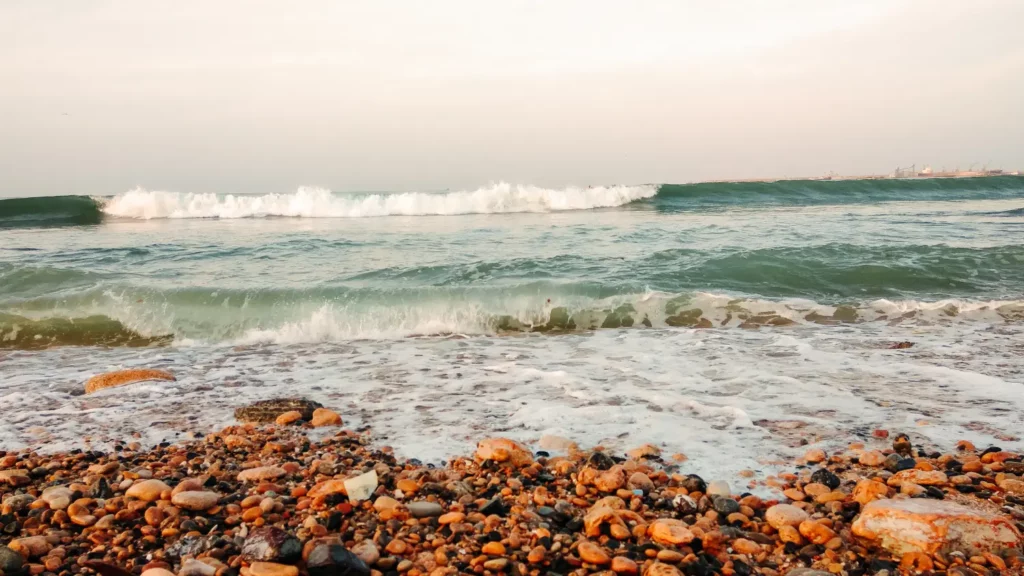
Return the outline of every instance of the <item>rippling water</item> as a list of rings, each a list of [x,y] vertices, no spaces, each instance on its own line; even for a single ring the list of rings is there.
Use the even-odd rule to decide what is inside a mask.
[[[107,198],[67,197],[0,201],[0,398],[13,416],[0,425],[0,446],[61,446],[139,430],[152,440],[226,424],[235,405],[250,400],[299,393],[332,405],[408,455],[438,459],[463,450],[483,434],[499,433],[527,440],[549,433],[619,446],[651,440],[691,456],[694,467],[763,468],[802,449],[801,442],[845,443],[878,427],[897,427],[925,439],[1018,445],[1024,374],[1024,178],[1003,177],[955,180],[800,182],[607,187],[554,190],[500,184],[474,191],[394,194],[342,194],[307,188],[279,196],[203,195],[137,190]],[[166,367],[180,376],[178,384],[140,385],[86,397],[73,395],[87,376],[115,366]],[[914,342],[908,350],[888,350],[898,340]]]

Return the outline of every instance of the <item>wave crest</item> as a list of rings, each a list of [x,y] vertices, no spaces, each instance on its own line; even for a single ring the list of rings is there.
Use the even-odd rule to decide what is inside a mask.
[[[323,188],[302,187],[292,194],[238,195],[205,194],[152,191],[139,188],[111,198],[103,205],[103,212],[111,216],[136,219],[191,218],[243,218],[264,217],[351,218],[399,215],[405,216],[540,212],[580,210],[621,206],[635,201],[655,197],[658,186],[620,186],[572,187],[557,189],[499,183],[472,191],[357,194],[339,194]]]

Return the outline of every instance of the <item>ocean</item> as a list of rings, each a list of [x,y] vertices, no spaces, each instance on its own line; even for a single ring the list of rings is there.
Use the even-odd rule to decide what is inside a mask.
[[[0,449],[97,447],[131,436],[152,443],[204,434],[231,423],[233,408],[257,400],[293,395],[320,401],[401,455],[435,463],[470,451],[477,440],[497,434],[545,446],[557,445],[547,435],[624,450],[648,442],[687,457],[686,469],[712,477],[771,469],[815,446],[833,450],[870,437],[875,429],[909,433],[918,443],[948,446],[960,438],[1019,451],[1024,407],[1024,177],[1004,176],[966,179],[857,180],[614,186],[554,189],[500,184],[460,192],[342,193],[312,187],[271,195],[173,193],[138,189],[108,197],[64,196],[0,201]],[[177,382],[143,383],[82,396],[83,380],[103,371],[130,367],[167,368]]]

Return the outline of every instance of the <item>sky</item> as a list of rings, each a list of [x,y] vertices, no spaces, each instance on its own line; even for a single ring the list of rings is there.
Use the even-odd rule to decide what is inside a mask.
[[[890,0],[578,1],[270,1],[5,0],[0,9],[0,196],[75,194],[113,195],[135,187],[188,192],[289,192],[304,184],[352,191],[469,189],[499,181],[546,186],[688,182],[714,179],[887,173],[897,166],[1024,168],[1024,3],[1017,0]]]

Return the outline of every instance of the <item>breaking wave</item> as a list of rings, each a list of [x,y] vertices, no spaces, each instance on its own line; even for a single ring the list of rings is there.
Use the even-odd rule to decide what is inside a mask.
[[[256,195],[154,191],[139,188],[110,197],[62,196],[0,200],[0,228],[99,224],[105,217],[133,219],[225,219],[271,217],[330,218],[520,213],[537,213],[619,207],[642,202],[658,210],[677,211],[709,209],[734,206],[849,204],[900,201],[1011,199],[1024,197],[1024,176],[995,176],[974,178],[828,180],[785,180],[766,182],[720,182],[685,184],[622,185],[552,188],[500,183],[470,191],[430,192],[340,193],[317,187],[302,187],[291,193]],[[1017,216],[1020,210],[1011,210],[998,215]]]
[[[295,300],[296,294],[279,294],[272,303],[246,299],[242,305],[224,306],[234,295],[200,304],[197,300],[177,301],[181,296],[147,300],[124,294],[108,294],[105,306],[94,301],[87,308],[39,311],[26,310],[21,315],[0,313],[0,349],[38,349],[59,346],[132,346],[208,344],[239,345],[264,344],[338,343],[364,339],[452,336],[486,336],[537,333],[558,333],[611,329],[679,328],[692,329],[784,329],[797,326],[834,326],[873,322],[910,325],[955,322],[1013,323],[1024,321],[1024,301],[971,301],[954,299],[927,301],[882,299],[841,305],[829,305],[803,299],[770,300],[704,292],[678,294],[650,292],[601,297],[567,293],[546,301],[526,292],[515,294],[448,294],[443,297],[429,291],[416,290],[390,301],[358,302],[317,297]]]
[[[615,207],[656,196],[657,186],[608,186],[554,189],[502,183],[472,191],[427,193],[421,192],[366,194],[348,194],[334,193],[327,189],[303,187],[291,194],[245,195],[200,194],[154,191],[138,189],[116,196],[102,206],[104,214],[117,217],[141,219],[182,218],[241,218],[264,217],[345,218],[404,216],[545,212]]]

